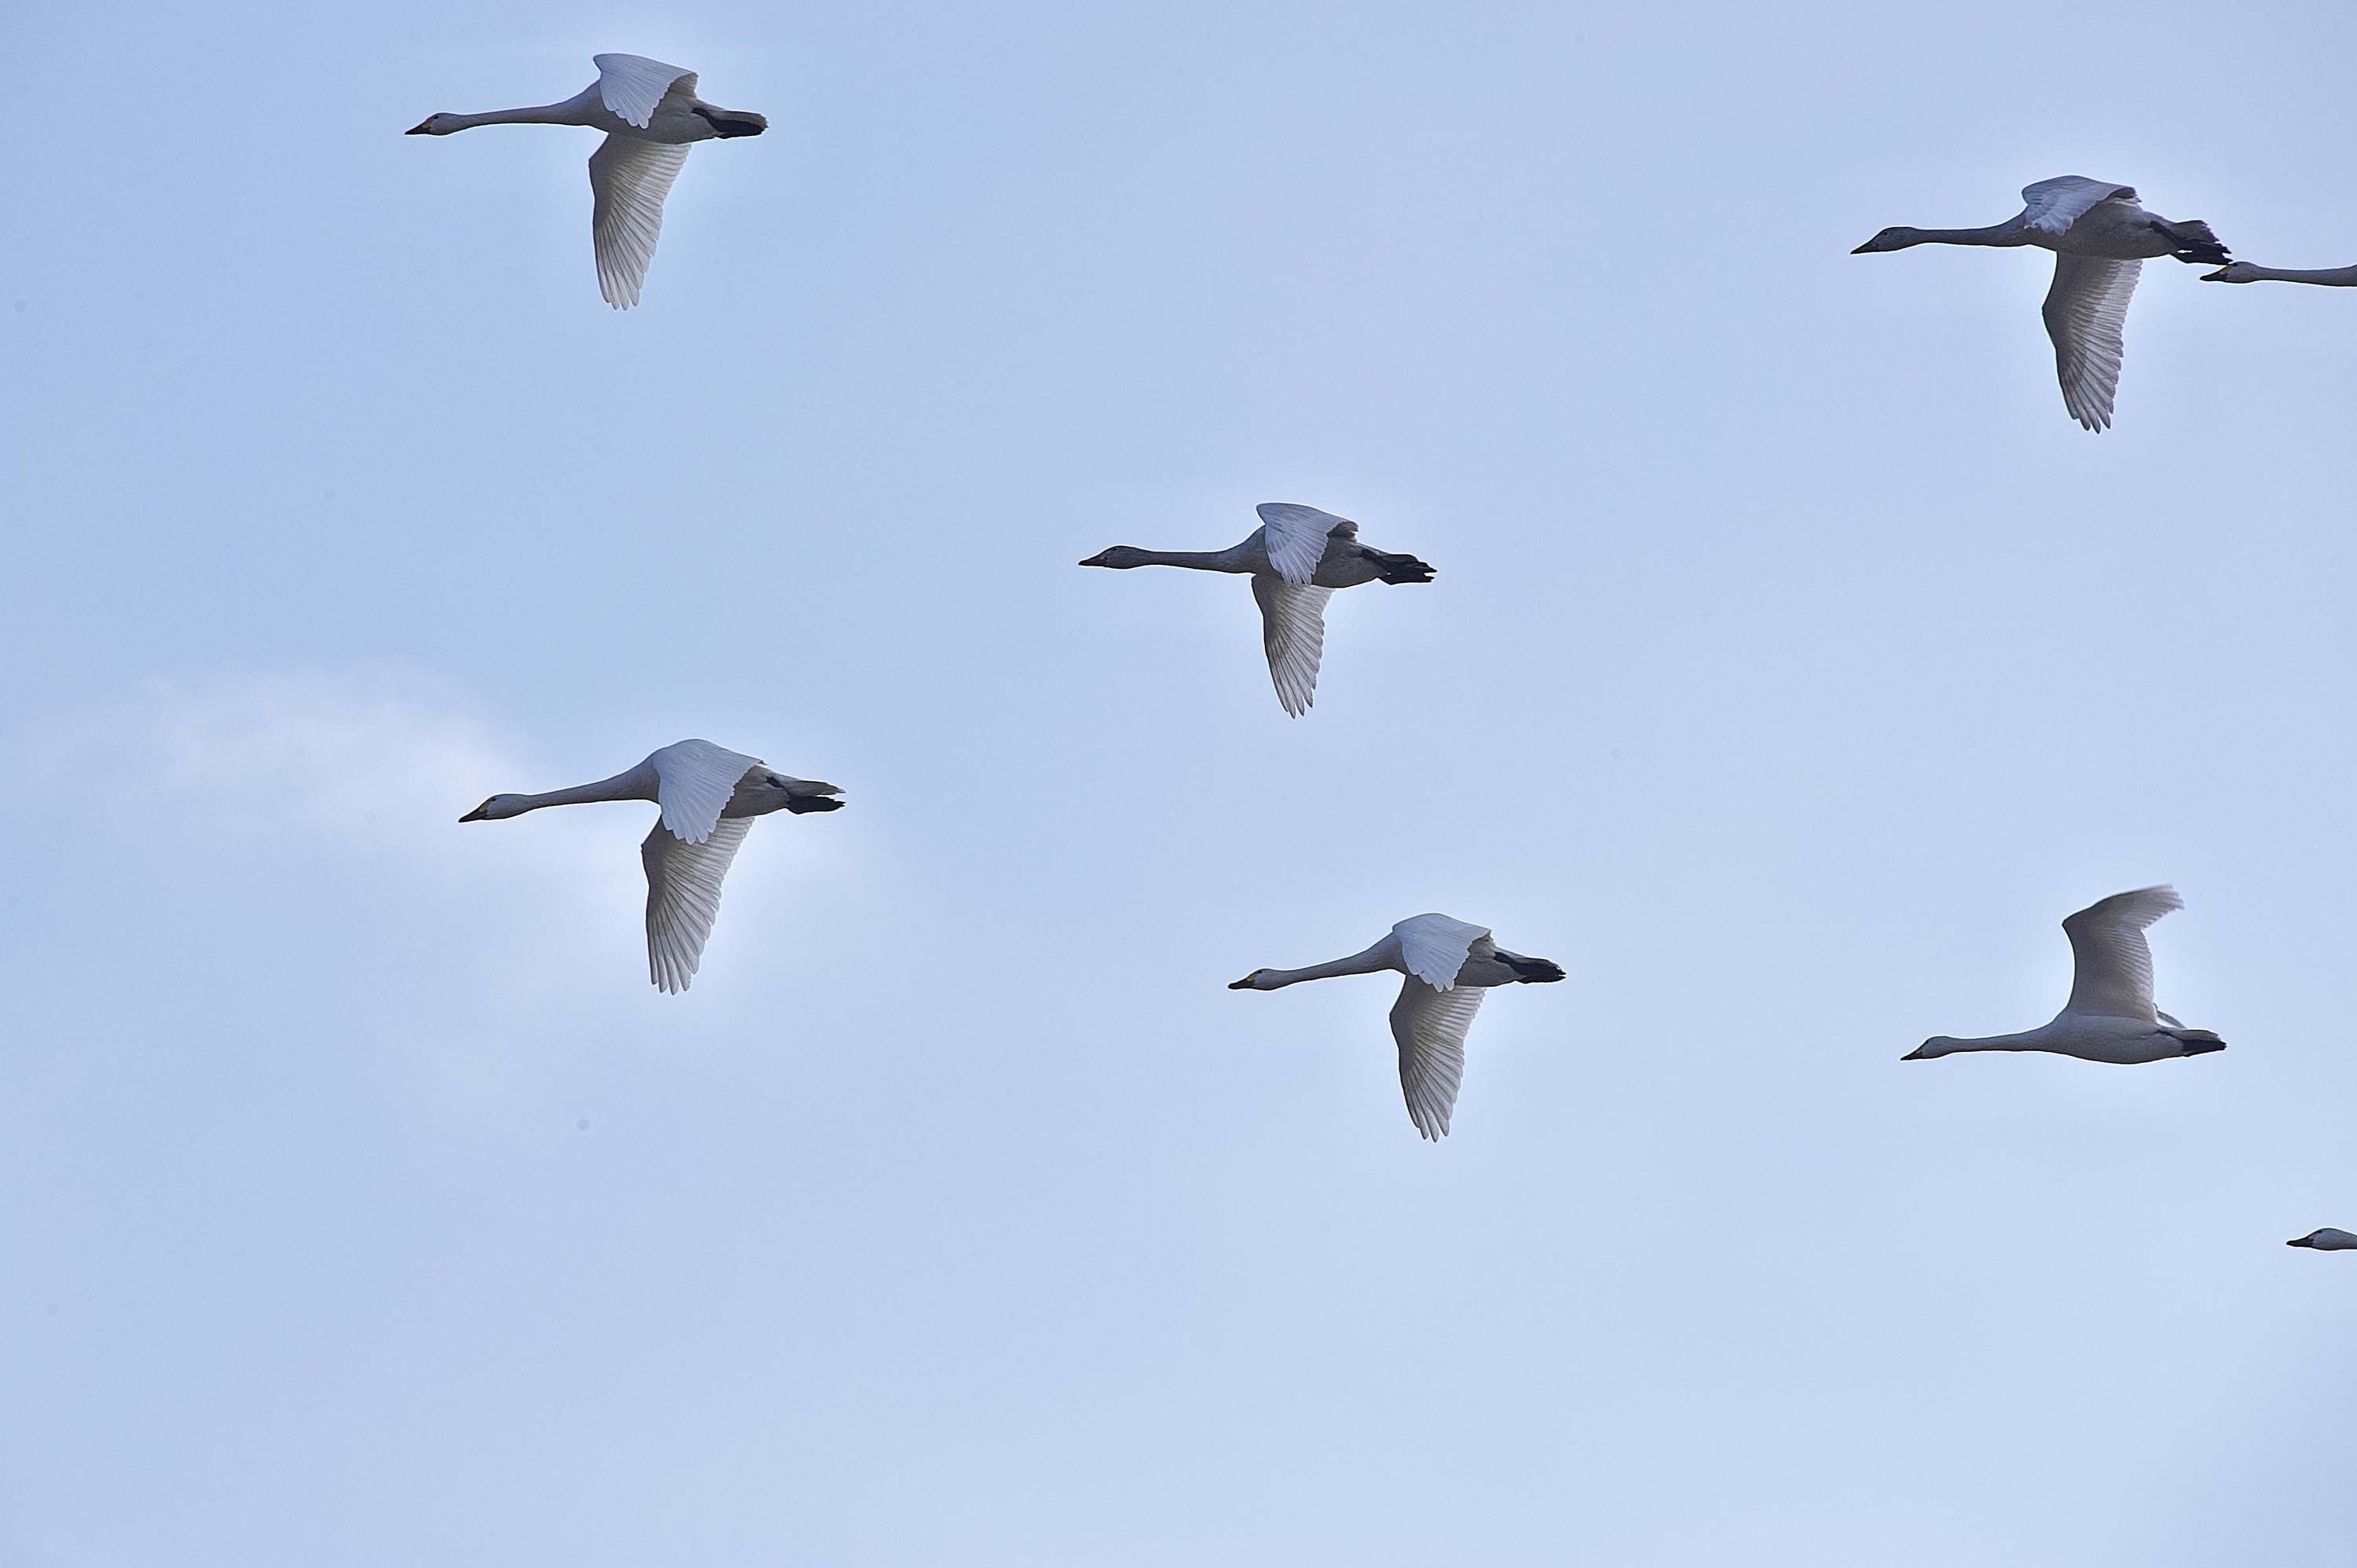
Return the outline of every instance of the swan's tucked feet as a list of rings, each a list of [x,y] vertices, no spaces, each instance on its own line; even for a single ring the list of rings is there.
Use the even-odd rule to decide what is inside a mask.
[[[2187,1056],[2222,1051],[2226,1048],[2226,1043],[2212,1032],[2202,1030],[2184,1030],[2177,1036],[2182,1045],[2183,1054]]]
[[[1435,568],[1413,555],[1386,553],[1369,550],[1365,553],[1381,567],[1380,581],[1392,585],[1429,583],[1434,580]]]
[[[1512,970],[1519,983],[1540,983],[1561,982],[1567,978],[1566,972],[1562,966],[1550,961],[1530,958],[1506,952],[1501,950],[1495,955]]]
[[[786,809],[792,814],[830,811],[841,809],[847,803],[840,799],[821,796],[802,797],[799,796],[789,800]]]

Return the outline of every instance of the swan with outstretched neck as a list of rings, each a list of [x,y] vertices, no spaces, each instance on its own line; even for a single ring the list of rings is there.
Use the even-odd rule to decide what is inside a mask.
[[[651,981],[668,993],[685,991],[695,974],[719,905],[721,884],[755,817],[783,811],[794,814],[832,811],[844,804],[836,785],[781,775],[759,759],[696,738],[658,749],[631,768],[608,779],[541,794],[495,794],[458,820],[462,822],[511,819],[547,807],[589,802],[642,800],[660,804],[659,819],[641,846],[642,865],[649,886],[646,918]]]
[[[2073,950],[2074,976],[2070,999],[2054,1019],[2034,1030],[2013,1034],[1977,1037],[1934,1036],[1900,1059],[1913,1061],[1967,1052],[2041,1051],[2115,1065],[2137,1064],[2222,1051],[2226,1043],[2210,1030],[2188,1027],[2155,1007],[2152,961],[2144,930],[2169,912],[2184,908],[2172,887],[2155,886],[2112,896],[2066,918],[2062,925]]]
[[[660,234],[664,201],[694,142],[759,135],[768,128],[765,117],[752,112],[721,109],[696,97],[696,73],[640,56],[604,53],[595,57],[599,81],[562,102],[477,113],[435,113],[404,134],[439,136],[487,124],[529,124],[581,126],[608,133],[587,166],[593,188],[593,246],[601,295],[618,310],[636,304]]]
[[[2024,211],[1998,224],[1973,229],[1886,228],[1851,253],[1890,252],[1925,243],[2007,248],[2032,246],[2054,252],[2059,259],[2041,312],[2056,354],[2059,379],[2068,413],[2086,429],[2098,432],[2110,426],[2122,355],[2125,316],[2144,259],[2169,256],[2188,263],[2225,263],[2229,252],[2202,220],[2166,220],[2142,209],[2134,188],[2068,175],[2038,182],[2023,188]]]
[[[1232,990],[1271,991],[1311,980],[1394,971],[1406,976],[1390,1015],[1406,1108],[1420,1135],[1434,1142],[1448,1134],[1463,1070],[1463,1043],[1486,989],[1510,984],[1554,983],[1566,978],[1563,968],[1551,961],[1514,953],[1496,946],[1489,929],[1435,912],[1401,920],[1379,941],[1357,954],[1297,970],[1258,969],[1228,987]]]
[[[1383,553],[1358,542],[1356,522],[1306,505],[1265,502],[1255,509],[1263,525],[1237,544],[1218,552],[1160,551],[1117,544],[1078,564],[1119,570],[1155,565],[1247,575],[1263,619],[1265,654],[1280,703],[1288,714],[1298,717],[1312,706],[1322,655],[1325,605],[1335,590],[1373,582],[1398,585],[1431,583],[1435,569],[1415,556]]]

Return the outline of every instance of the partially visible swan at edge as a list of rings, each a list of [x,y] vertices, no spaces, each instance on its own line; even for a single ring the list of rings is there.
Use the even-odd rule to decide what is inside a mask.
[[[2188,263],[2224,263],[2229,252],[2202,220],[2165,220],[2141,209],[2134,188],[2070,175],[2040,181],[2023,188],[2024,212],[1987,228],[1956,230],[1885,229],[1851,253],[1893,252],[1926,242],[1999,247],[2036,246],[2057,252],[2059,261],[2041,312],[2056,353],[2059,379],[2068,413],[2090,432],[2110,426],[2123,347],[2124,321],[2143,259],[2169,255]]]
[[[594,194],[593,242],[601,295],[618,310],[635,304],[656,247],[664,201],[693,142],[758,135],[767,129],[766,117],[750,112],[722,109],[695,97],[696,73],[639,56],[609,53],[594,56],[600,80],[568,100],[549,105],[474,113],[435,113],[404,134],[438,135],[493,124],[541,124],[582,126],[605,131],[608,136],[587,164]]]
[[[2305,1237],[2287,1241],[2288,1246],[2316,1250],[2357,1250],[2357,1235],[2336,1228],[2327,1227],[2317,1230]]]
[[[2201,280],[2234,284],[2246,284],[2263,281],[2276,281],[2330,286],[2357,286],[2357,265],[2328,269],[2276,269],[2235,260],[2218,272],[2203,275]]]
[[[1560,982],[1566,972],[1553,961],[1513,953],[1496,946],[1486,929],[1434,912],[1399,921],[1384,938],[1356,955],[1297,970],[1258,969],[1228,988],[1270,991],[1308,980],[1391,971],[1406,975],[1390,1015],[1407,1110],[1420,1135],[1435,1142],[1448,1133],[1463,1069],[1463,1043],[1485,989],[1512,983]]]
[[[1078,564],[1122,570],[1154,564],[1248,575],[1263,618],[1265,651],[1275,687],[1285,711],[1297,718],[1312,705],[1322,655],[1324,607],[1333,590],[1376,581],[1393,585],[1429,583],[1435,568],[1411,555],[1387,553],[1358,542],[1356,522],[1304,505],[1265,502],[1255,509],[1264,525],[1235,546],[1214,552],[1170,552],[1116,545]]]
[[[2172,887],[2156,886],[2111,896],[2067,918],[2062,924],[2074,953],[2074,979],[2069,1001],[2054,1019],[2038,1028],[2018,1034],[1963,1038],[1933,1036],[1901,1060],[1917,1060],[1971,1051],[2049,1051],[2094,1062],[2126,1065],[2221,1051],[2226,1043],[2210,1030],[2189,1028],[2155,1006],[2152,962],[2144,929],[2183,903]]]
[[[591,801],[649,800],[661,805],[659,820],[640,847],[649,890],[646,916],[651,980],[667,993],[683,992],[695,974],[718,908],[723,878],[746,837],[752,818],[782,810],[796,814],[836,810],[844,804],[837,786],[779,774],[758,759],[700,739],[688,739],[657,750],[630,769],[603,780],[540,794],[493,794],[459,822],[507,820],[544,807]]]

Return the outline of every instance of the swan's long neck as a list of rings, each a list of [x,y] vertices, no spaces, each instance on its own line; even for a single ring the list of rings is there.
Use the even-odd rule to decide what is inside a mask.
[[[1385,951],[1385,943],[1379,942],[1362,952],[1323,963],[1295,970],[1270,970],[1263,972],[1257,989],[1275,989],[1301,982],[1340,976],[1377,972],[1393,967]]]
[[[1920,229],[1910,231],[1910,244],[1930,243],[2006,247],[2025,245],[2030,242],[2027,227],[2017,220],[2008,221],[1982,228],[1958,229]]]
[[[636,768],[606,779],[539,794],[521,796],[514,814],[547,807],[576,803],[659,799],[655,783],[642,769]]]
[[[1989,1036],[1955,1038],[1942,1055],[1963,1051],[2032,1051],[2045,1048],[2050,1040],[2046,1029]]]
[[[1232,573],[1249,572],[1252,568],[1242,560],[1240,552],[1230,550],[1205,552],[1138,550],[1139,565],[1158,565]]]
[[[2357,266],[2329,269],[2276,269],[2244,263],[2246,277],[2253,281],[2280,281],[2329,285],[2357,286]]]
[[[450,133],[480,125],[511,124],[586,124],[591,122],[587,113],[586,95],[577,95],[573,99],[552,104],[471,113],[453,113],[443,116],[447,123],[447,131]]]

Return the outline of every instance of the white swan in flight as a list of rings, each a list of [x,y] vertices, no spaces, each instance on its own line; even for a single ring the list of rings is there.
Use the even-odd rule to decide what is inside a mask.
[[[618,310],[635,305],[657,243],[665,199],[693,142],[757,135],[768,128],[765,117],[750,112],[721,109],[696,97],[696,73],[639,56],[609,53],[594,56],[600,79],[570,99],[554,104],[469,114],[443,113],[431,115],[405,134],[442,135],[484,124],[538,124],[585,126],[608,133],[588,164],[594,198],[593,242],[601,295]]]
[[[2203,274],[2201,280],[2234,284],[2246,284],[2264,281],[2276,281],[2330,286],[2357,286],[2357,265],[2327,269],[2277,269],[2234,260],[2216,273]]]
[[[588,801],[646,800],[660,804],[660,818],[640,848],[649,890],[646,917],[651,980],[668,993],[689,988],[718,908],[722,880],[746,836],[752,818],[781,810],[797,814],[839,809],[841,789],[831,784],[792,778],[770,769],[760,759],[693,738],[658,749],[630,769],[606,779],[544,794],[493,794],[459,822],[506,820],[545,807]]]
[[[2308,1236],[2287,1241],[2288,1246],[2316,1250],[2357,1250],[2357,1235],[2337,1228],[2326,1227],[2313,1231]]]
[[[1124,570],[1153,564],[1249,575],[1263,620],[1265,651],[1277,695],[1286,713],[1297,718],[1312,705],[1322,653],[1325,606],[1333,590],[1376,581],[1393,585],[1429,583],[1435,568],[1411,555],[1387,553],[1358,542],[1356,522],[1304,505],[1265,502],[1255,509],[1263,525],[1237,545],[1213,552],[1169,552],[1115,545],[1078,564]]]
[[[1968,1051],[2048,1051],[2101,1063],[2134,1064],[2223,1050],[2226,1043],[2212,1031],[2186,1027],[2155,1006],[2152,962],[2144,929],[2183,903],[2172,887],[2156,886],[2111,896],[2067,918],[2062,924],[2074,955],[2074,980],[2068,1003],[2051,1022],[2028,1032],[1984,1037],[1933,1036],[1901,1060],[1921,1060]]]
[[[2123,349],[2123,324],[2143,259],[2168,255],[2190,263],[2225,263],[2229,252],[2202,220],[2165,220],[2143,209],[2132,187],[2066,175],[2025,187],[2023,213],[1987,228],[1957,230],[1885,229],[1851,253],[1891,252],[1927,242],[2001,247],[2036,246],[2059,253],[2042,315],[2056,353],[2059,378],[2068,413],[2089,431],[2101,431],[2110,424]]]
[[[1406,976],[1390,1015],[1407,1110],[1420,1135],[1435,1142],[1448,1133],[1463,1069],[1463,1044],[1485,988],[1521,983],[1552,983],[1566,979],[1566,972],[1553,961],[1513,953],[1496,946],[1486,929],[1432,912],[1399,921],[1385,937],[1359,954],[1298,970],[1257,969],[1228,988],[1266,991],[1324,977],[1396,971]]]

